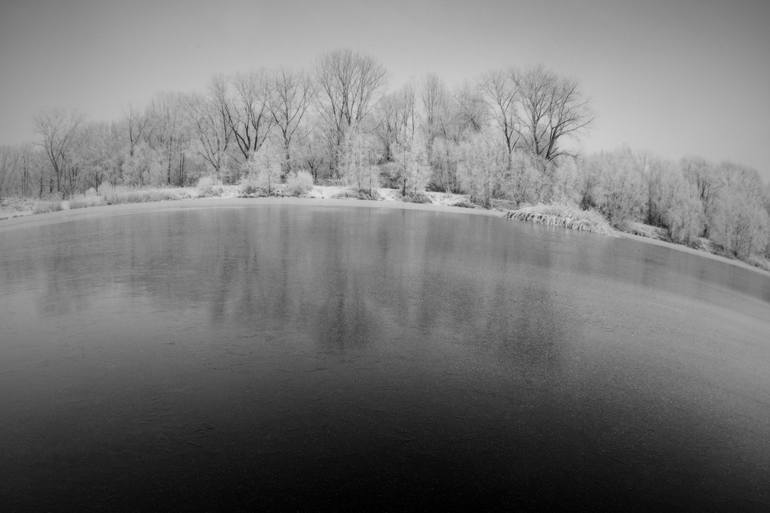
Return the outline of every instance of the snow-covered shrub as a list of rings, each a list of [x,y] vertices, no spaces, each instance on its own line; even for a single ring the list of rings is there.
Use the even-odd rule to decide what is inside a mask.
[[[287,194],[291,196],[300,196],[306,194],[312,190],[314,185],[312,175],[306,171],[300,171],[291,174],[287,179],[286,188]]]
[[[221,196],[224,190],[221,182],[214,177],[210,176],[204,176],[199,179],[196,187],[198,196],[200,197]]]
[[[695,243],[704,229],[705,217],[703,205],[694,187],[682,178],[672,179],[667,182],[670,188],[669,198],[663,214],[663,220],[670,233],[671,238],[674,242],[691,245]]]
[[[344,183],[349,186],[354,187],[356,191],[366,190],[370,196],[379,185],[379,169],[375,164],[378,159],[375,141],[372,137],[352,127],[348,133],[340,149],[339,160],[339,171]]]
[[[281,173],[283,158],[277,145],[268,140],[262,146],[259,151],[252,154],[244,165],[244,173],[239,185],[241,194],[246,195],[265,195],[269,196],[275,194],[280,187]]]

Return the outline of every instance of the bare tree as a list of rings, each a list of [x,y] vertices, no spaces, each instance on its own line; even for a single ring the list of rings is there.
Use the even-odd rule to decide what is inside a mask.
[[[149,142],[150,147],[162,155],[163,165],[166,172],[165,181],[167,185],[183,185],[186,179],[185,164],[190,142],[190,136],[184,111],[185,103],[184,96],[178,93],[165,93],[157,95],[149,107],[147,115],[150,119],[146,138]]]
[[[272,78],[272,83],[270,99],[268,105],[273,121],[282,139],[285,162],[283,168],[284,175],[290,171],[292,162],[291,151],[292,141],[301,124],[315,93],[314,86],[308,75],[303,72],[294,72],[283,69],[276,72]]]
[[[427,157],[430,162],[433,158],[433,148],[435,139],[440,136],[447,137],[447,123],[449,108],[449,94],[446,87],[438,76],[434,74],[428,74],[425,79],[422,89],[421,99],[422,115],[422,129],[426,147]]]
[[[320,172],[325,162],[325,150],[327,142],[320,128],[320,124],[310,120],[308,124],[308,130],[300,131],[297,135],[296,139],[296,144],[298,159],[307,170],[309,170],[313,178],[314,182],[318,181]]]
[[[368,196],[372,196],[374,187],[378,186],[379,174],[378,169],[375,165],[379,158],[374,138],[369,134],[362,132],[358,126],[354,126],[346,135],[340,154],[339,168],[341,176],[347,184],[353,186],[359,191],[367,191]]]
[[[716,172],[721,184],[710,212],[706,211],[709,238],[741,259],[745,259],[754,253],[764,253],[768,242],[770,221],[764,207],[764,200],[762,191],[763,183],[757,170],[731,162],[722,162],[716,166]]]
[[[702,158],[692,157],[681,159],[680,166],[684,177],[696,190],[697,195],[703,206],[706,219],[702,235],[705,237],[710,237],[711,221],[714,217],[720,191],[725,185],[724,181],[714,166]]]
[[[361,124],[367,115],[375,95],[385,83],[386,69],[372,58],[347,50],[337,50],[322,56],[318,63],[316,72],[319,89],[319,109],[330,131],[330,165],[336,173],[337,163],[337,154],[345,138],[348,129],[352,126]]]
[[[414,141],[416,133],[417,120],[416,93],[415,87],[413,83],[408,83],[402,87],[399,93],[401,100],[400,104],[401,108],[401,114],[400,118],[401,124],[401,136],[402,140]]]
[[[492,117],[502,133],[509,155],[513,154],[520,137],[516,132],[517,116],[517,102],[519,97],[515,72],[511,70],[498,70],[486,74],[481,80],[480,88],[490,107]]]
[[[486,207],[490,206],[496,189],[500,187],[506,169],[508,165],[508,158],[505,154],[505,148],[500,140],[483,132],[472,134],[460,144],[459,149],[461,156],[458,162],[458,170],[459,178],[464,187],[469,193],[472,200]]]
[[[232,98],[224,98],[224,107],[227,120],[241,154],[245,160],[258,151],[266,139],[272,126],[273,120],[268,107],[269,97],[269,81],[264,71],[257,71],[246,74],[238,74],[231,80],[235,93]]]
[[[221,178],[221,172],[226,163],[228,152],[233,136],[233,132],[227,116],[226,93],[226,83],[224,78],[218,76],[213,79],[210,85],[208,95],[192,95],[187,98],[188,113],[198,142],[198,153],[212,168],[217,178]]]
[[[451,131],[448,135],[457,143],[470,135],[479,133],[486,126],[488,118],[488,108],[483,98],[474,87],[467,83],[455,91],[452,109],[453,113]]]
[[[21,172],[23,165],[23,152],[18,148],[4,146],[0,146],[0,200],[5,196],[20,192],[20,196],[25,196],[24,175],[29,176],[28,169],[26,173]]]
[[[644,204],[645,217],[644,222],[649,225],[662,226],[664,222],[663,218],[664,214],[664,177],[668,172],[663,161],[645,152],[635,153],[635,167],[641,175],[641,179],[644,186]]]
[[[50,167],[47,157],[39,149],[30,144],[23,144],[16,146],[0,146],[0,197],[11,196],[29,197],[33,195],[33,186],[39,182],[40,186],[38,194],[43,196],[46,174],[46,169]]]
[[[374,115],[374,132],[383,146],[383,161],[394,161],[393,149],[396,146],[410,146],[415,134],[416,117],[415,102],[415,90],[412,84],[407,84],[402,89],[383,96],[376,105]]]
[[[79,177],[79,189],[83,191],[93,187],[97,192],[103,182],[112,176],[118,165],[120,139],[116,125],[103,122],[89,122],[84,124],[78,132],[75,155],[80,172]]]
[[[148,128],[149,121],[149,117],[138,112],[133,107],[129,107],[126,117],[127,127],[127,134],[129,142],[129,156],[133,157],[137,146],[144,136]]]
[[[74,144],[78,129],[82,122],[82,116],[76,113],[59,110],[50,110],[39,115],[36,120],[37,130],[42,139],[41,144],[53,170],[53,175],[49,188],[49,192],[53,192],[53,181],[55,178],[56,191],[68,197],[72,192],[77,171],[73,154]]]
[[[517,115],[518,123],[514,125],[514,130],[527,151],[547,162],[567,154],[561,145],[565,137],[575,134],[589,125],[592,120],[586,101],[578,87],[578,83],[561,77],[539,66],[522,73],[517,73],[515,80],[519,95],[519,103]]]

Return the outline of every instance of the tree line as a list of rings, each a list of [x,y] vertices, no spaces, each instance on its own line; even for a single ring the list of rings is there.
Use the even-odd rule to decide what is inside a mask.
[[[590,106],[578,83],[543,67],[499,69],[452,89],[435,73],[388,91],[386,69],[372,57],[347,50],[336,50],[320,56],[310,70],[263,70],[213,77],[204,92],[157,94],[144,109],[129,108],[122,118],[111,122],[89,121],[75,111],[49,110],[36,117],[37,143],[0,148],[0,196],[66,198],[106,184],[133,186],[186,186],[207,175],[223,183],[238,184],[258,173],[269,175],[269,183],[280,183],[296,172],[308,172],[316,183],[342,183],[370,191],[379,186],[397,187],[406,198],[417,199],[426,189],[469,194],[473,202],[488,207],[498,202],[511,207],[534,203],[567,202],[599,211],[618,227],[632,220],[666,229],[673,240],[689,244],[704,236],[744,259],[753,254],[770,254],[770,191],[756,171],[733,163],[710,163],[696,157],[673,162],[625,149],[593,155],[579,155],[570,151],[569,140],[580,136],[593,120]]]

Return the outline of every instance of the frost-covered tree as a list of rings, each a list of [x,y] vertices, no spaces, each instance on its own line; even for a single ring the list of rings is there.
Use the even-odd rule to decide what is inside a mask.
[[[0,147],[0,198],[11,196],[28,197],[36,195],[40,197],[49,192],[47,188],[50,182],[49,178],[51,174],[49,162],[42,149],[31,144],[25,144],[17,146],[8,146]]]
[[[454,141],[459,142],[464,139],[479,133],[487,127],[489,118],[489,113],[487,104],[477,88],[466,82],[456,90],[453,96],[452,109],[452,121],[449,136]]]
[[[175,93],[163,93],[155,96],[145,114],[149,119],[149,126],[146,132],[145,140],[152,150],[155,157],[160,159],[160,165],[164,171],[164,176],[159,184],[182,186],[188,182],[187,169],[187,161],[191,153],[192,132],[187,114],[186,100],[184,95]]]
[[[139,187],[148,185],[161,183],[163,176],[163,170],[162,161],[158,154],[146,143],[142,142],[136,146],[132,155],[127,156],[123,162],[122,180],[126,185],[139,186]]]
[[[534,155],[522,150],[515,150],[510,157],[510,163],[504,174],[504,180],[502,189],[505,197],[512,201],[517,205],[525,204],[548,203],[554,200],[556,166]]]
[[[244,167],[245,176],[244,180],[258,189],[268,196],[273,194],[278,186],[281,182],[282,168],[284,161],[284,155],[280,143],[271,139],[269,139],[261,145],[259,150],[250,155],[249,159],[245,162]]]
[[[429,187],[435,190],[446,192],[459,192],[460,183],[458,177],[458,163],[460,156],[460,149],[457,145],[443,137],[435,138],[428,150],[433,174],[429,181]]]
[[[194,94],[186,98],[187,115],[196,139],[195,150],[200,157],[207,163],[214,175],[218,180],[222,179],[223,172],[227,167],[229,159],[229,152],[234,137],[232,128],[228,120],[226,105],[226,81],[222,76],[213,77],[206,94],[202,95]]]
[[[635,157],[629,149],[619,151],[602,153],[586,160],[586,166],[596,166],[588,173],[596,173],[599,177],[599,182],[596,193],[596,205],[601,213],[615,226],[629,220],[636,221],[640,220],[644,209],[644,185],[639,174],[636,169]]]
[[[694,187],[703,206],[705,219],[702,236],[709,237],[711,229],[711,222],[714,217],[719,192],[725,185],[723,178],[715,167],[704,159],[697,157],[689,157],[681,160],[679,165],[684,178]]]
[[[520,101],[518,90],[516,72],[512,70],[498,70],[489,72],[482,77],[480,84],[480,89],[489,106],[490,116],[502,137],[510,156],[513,152],[520,138],[516,130],[519,123],[517,113],[518,102]]]
[[[78,171],[75,155],[75,143],[79,128],[83,121],[83,116],[78,113],[56,109],[43,112],[36,118],[36,126],[40,139],[40,144],[51,165],[52,173],[51,182],[48,190],[52,193],[55,184],[55,192],[68,196],[73,194]]]
[[[415,136],[416,128],[416,116],[415,89],[412,84],[407,84],[399,90],[382,97],[375,106],[373,118],[373,132],[379,140],[383,149],[383,161],[390,162],[395,161],[394,151],[396,146],[410,145]]]
[[[91,188],[98,190],[102,183],[114,176],[121,164],[120,159],[120,141],[118,126],[102,122],[91,122],[84,125],[78,132],[76,140],[77,144],[76,159],[79,170],[79,181],[77,189],[82,192]]]
[[[577,82],[560,76],[540,65],[528,70],[515,73],[515,80],[517,97],[516,122],[513,127],[519,142],[525,150],[547,161],[555,160],[566,153],[563,143],[567,137],[577,135],[589,125],[592,119],[587,102]]]
[[[569,204],[579,206],[582,199],[581,188],[584,182],[580,172],[580,159],[573,157],[566,157],[560,160],[558,168],[555,173],[552,191],[554,202],[562,204]]]
[[[665,178],[671,176],[675,171],[669,168],[668,164],[661,159],[655,157],[645,152],[640,153],[632,153],[630,162],[639,174],[643,187],[643,221],[647,224],[657,226],[661,226],[664,222],[665,207],[664,202],[664,182]]]
[[[264,70],[260,70],[247,73],[239,73],[230,78],[228,86],[221,99],[223,110],[241,156],[244,161],[248,160],[254,153],[258,151],[268,138],[273,123],[273,119],[269,112],[270,84],[269,78]]]
[[[470,195],[471,200],[486,207],[491,206],[491,200],[503,181],[508,164],[508,157],[506,148],[500,143],[498,138],[490,137],[488,133],[480,133],[471,137],[460,145],[460,157],[458,163],[458,173],[462,187]]]
[[[340,175],[345,184],[355,187],[359,191],[367,191],[370,196],[379,185],[379,170],[375,164],[379,159],[376,142],[373,137],[363,132],[354,126],[348,132],[342,143],[338,159]]]
[[[403,197],[413,197],[425,191],[427,185],[431,175],[431,169],[430,164],[427,158],[424,141],[421,136],[417,136],[410,141],[406,141],[395,148],[395,154],[399,176],[398,180]]]
[[[746,201],[745,196],[735,189],[729,189],[721,193],[717,202],[717,208],[714,216],[711,221],[711,239],[739,258],[746,258],[753,253],[763,252],[767,243],[768,217],[766,211],[758,209],[756,205]]]
[[[431,161],[433,158],[432,150],[434,141],[439,137],[447,138],[447,127],[450,117],[450,94],[447,88],[441,79],[436,74],[428,74],[421,86],[420,103],[422,113],[420,127],[425,141],[428,157]]]
[[[137,145],[147,137],[147,133],[150,127],[150,118],[133,107],[129,107],[128,111],[125,116],[125,135],[127,139],[129,156],[133,156]]]
[[[768,237],[768,216],[764,206],[762,182],[757,171],[752,169],[730,163],[723,163],[717,168],[722,177],[722,186],[716,195],[716,199],[709,217],[709,238],[740,258],[746,258],[755,253],[762,253],[765,249]]]
[[[342,146],[346,140],[349,129],[354,126],[361,127],[385,82],[386,76],[386,69],[371,57],[346,49],[333,51],[322,56],[316,66],[316,82],[318,89],[317,106],[325,123],[330,152],[330,165],[333,173],[339,174],[338,158]]]
[[[276,131],[281,139],[284,155],[284,176],[290,172],[294,163],[292,156],[293,143],[298,132],[303,125],[306,113],[315,95],[315,88],[310,76],[303,72],[281,69],[274,72],[271,77],[271,85],[268,106]]]
[[[303,168],[310,172],[315,182],[317,183],[321,175],[322,170],[328,166],[327,155],[327,142],[321,128],[316,123],[310,122],[307,130],[301,131],[296,135],[295,140],[294,160]]]
[[[690,245],[696,242],[698,238],[702,233],[705,221],[704,209],[697,190],[693,185],[683,178],[679,172],[673,171],[666,178],[665,185],[666,203],[662,215],[663,224],[666,226],[673,241]]]

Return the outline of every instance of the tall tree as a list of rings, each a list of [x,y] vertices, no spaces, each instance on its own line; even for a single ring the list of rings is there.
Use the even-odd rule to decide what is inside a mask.
[[[224,105],[227,120],[244,160],[248,160],[251,155],[259,150],[269,135],[273,120],[268,107],[270,95],[270,82],[265,72],[260,70],[245,74],[236,74],[231,81],[234,91],[234,95],[226,97]]]
[[[197,141],[198,153],[212,169],[217,178],[220,179],[222,174],[222,168],[226,165],[229,148],[233,138],[233,132],[227,116],[226,95],[226,84],[224,78],[217,76],[212,81],[207,95],[192,95],[187,98],[188,113]]]
[[[520,137],[516,132],[517,118],[517,102],[519,98],[515,70],[498,70],[487,73],[481,80],[480,88],[490,107],[491,115],[502,134],[509,155],[513,154]]]
[[[150,118],[134,109],[133,107],[129,107],[126,117],[126,127],[129,146],[129,157],[133,157],[137,146],[143,138],[147,135],[146,132],[148,131]]]
[[[350,127],[360,125],[366,117],[377,93],[385,85],[386,69],[371,57],[358,54],[346,49],[333,51],[322,56],[316,68],[316,78],[319,88],[318,107],[327,125],[330,147],[330,164],[333,172],[337,173],[337,157]]]
[[[370,197],[374,194],[373,189],[379,186],[379,174],[378,169],[375,165],[379,158],[376,148],[376,142],[372,136],[360,130],[355,126],[347,131],[345,139],[341,147],[339,161],[340,175],[347,184],[353,186],[359,191],[366,191]]]
[[[380,141],[383,147],[383,161],[394,161],[394,146],[410,146],[415,135],[416,121],[415,90],[412,84],[406,84],[403,88],[383,96],[377,103],[374,112],[374,133]]]
[[[57,192],[69,196],[73,191],[73,184],[76,171],[76,165],[73,152],[78,129],[83,121],[81,114],[56,109],[41,113],[36,119],[37,131],[41,138],[41,145],[51,165],[53,173],[52,180],[49,186],[49,192],[53,192],[54,179]]]
[[[282,69],[273,74],[270,99],[268,103],[268,107],[274,123],[282,140],[285,161],[283,166],[283,174],[285,175],[292,169],[292,158],[291,151],[293,139],[300,127],[315,93],[313,82],[305,72],[295,72]]]
[[[484,129],[487,124],[488,118],[488,111],[487,106],[483,98],[476,89],[467,82],[455,91],[452,107],[453,112],[452,119],[452,129],[449,136],[457,143],[466,138],[479,133]]]
[[[431,157],[433,144],[435,139],[440,136],[447,136],[447,125],[449,106],[449,94],[447,88],[438,76],[434,74],[430,74],[426,76],[422,89],[421,97],[423,134],[425,138],[429,158]]]
[[[552,161],[567,153],[562,145],[564,138],[576,134],[589,125],[592,120],[587,104],[576,82],[559,76],[539,66],[516,74],[515,82],[519,96],[517,119],[514,130],[526,150],[546,161]]]
[[[97,192],[102,183],[113,174],[118,164],[117,160],[120,154],[119,148],[120,140],[115,126],[105,122],[90,122],[83,125],[78,132],[76,144],[76,157],[80,173],[79,188],[81,192],[93,187]]]
[[[176,93],[164,93],[156,96],[149,107],[147,114],[150,118],[149,125],[150,129],[147,137],[150,147],[162,157],[162,164],[165,174],[162,181],[167,185],[184,185],[186,178],[185,165],[190,143],[190,134],[186,112],[186,103],[183,95]]]
[[[680,168],[685,179],[694,186],[698,197],[702,203],[705,215],[705,219],[702,236],[706,237],[710,237],[711,225],[711,221],[714,217],[718,196],[720,191],[725,185],[723,178],[717,171],[715,167],[702,158],[691,157],[689,158],[683,158],[680,163]]]

